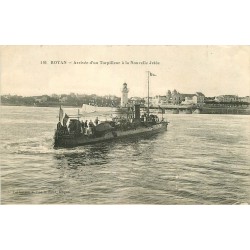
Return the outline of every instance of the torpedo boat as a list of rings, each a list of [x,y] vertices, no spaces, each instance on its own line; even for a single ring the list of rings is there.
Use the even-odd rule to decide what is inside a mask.
[[[119,140],[123,138],[129,138],[150,136],[167,130],[169,122],[164,120],[163,115],[162,115],[161,119],[156,115],[149,113],[149,101],[148,106],[147,112],[141,113],[141,108],[139,104],[135,104],[130,110],[126,117],[119,117],[117,116],[108,121],[108,120],[100,122],[97,118],[94,124],[91,120],[89,123],[80,121],[81,115],[80,117],[79,111],[77,116],[70,116],[66,115],[60,106],[59,115],[59,121],[57,125],[57,129],[55,130],[54,141],[54,148],[63,147],[73,147],[90,144],[108,141],[112,141]],[[148,85],[149,83],[149,76],[153,74],[148,71]],[[148,102],[149,100],[149,93],[148,95]]]

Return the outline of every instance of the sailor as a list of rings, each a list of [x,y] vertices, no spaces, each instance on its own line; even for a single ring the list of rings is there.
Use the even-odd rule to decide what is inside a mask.
[[[144,122],[144,115],[141,115],[141,119],[140,117],[141,122]]]
[[[93,124],[92,120],[90,120],[89,125],[89,129],[91,131],[89,131],[91,135],[93,132],[94,122]]]
[[[89,125],[89,127],[93,127],[94,125],[95,124],[91,121],[93,120],[90,120]]]
[[[98,125],[99,119],[98,121],[98,117],[97,116],[94,122],[95,122],[95,125]]]
[[[57,125],[57,130],[61,130],[62,126],[61,122],[59,121]]]
[[[85,131],[85,124],[82,119],[81,124],[81,128],[83,134]]]
[[[76,130],[77,134],[81,134],[82,132],[82,125],[80,121],[78,120],[76,123]]]
[[[87,134],[88,124],[88,120],[87,119],[84,123],[84,132],[86,136]]]
[[[154,126],[156,123],[155,116],[152,116],[152,122]]]

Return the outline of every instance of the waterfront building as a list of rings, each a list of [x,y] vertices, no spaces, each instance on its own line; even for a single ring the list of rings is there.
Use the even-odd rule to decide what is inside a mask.
[[[166,105],[167,103],[167,97],[165,96],[157,95],[151,99],[153,100],[151,101],[153,106],[157,106]]]
[[[143,98],[139,97],[132,97],[129,99],[129,103],[133,105],[138,104],[143,105],[145,102]]]
[[[193,104],[197,104],[197,99],[198,99],[196,95],[190,94],[185,94],[185,100],[181,102],[181,104],[188,105]]]
[[[215,101],[220,102],[237,102],[239,98],[238,97],[237,95],[222,95],[215,97]]]
[[[172,96],[172,104],[177,105],[181,103],[181,102],[185,100],[185,97],[184,97],[178,92],[174,89],[171,94]]]
[[[203,104],[205,100],[205,95],[204,94],[200,92],[196,92],[195,94],[197,97],[197,104]]]
[[[196,92],[195,94],[184,94],[180,93],[175,90],[174,90],[171,95],[172,95],[171,101],[172,99],[172,104],[176,105],[183,104],[196,104],[200,105],[204,103],[205,97],[205,95],[204,94],[200,92]]]
[[[48,100],[48,96],[44,95],[43,96],[39,96],[35,97],[35,101],[41,103],[47,102]]]
[[[244,97],[239,97],[239,101],[241,102],[245,102],[250,103],[250,96],[246,96]]]
[[[170,90],[169,89],[166,95],[166,102],[167,104],[172,103],[172,94]]]

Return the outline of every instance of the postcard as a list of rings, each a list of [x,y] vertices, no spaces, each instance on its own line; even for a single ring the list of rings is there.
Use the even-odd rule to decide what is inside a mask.
[[[250,102],[250,46],[244,46],[73,46],[32,46],[0,46],[1,73],[1,114],[0,118],[1,130],[1,204],[130,204],[159,205],[250,204],[249,178],[250,132],[249,128]]]

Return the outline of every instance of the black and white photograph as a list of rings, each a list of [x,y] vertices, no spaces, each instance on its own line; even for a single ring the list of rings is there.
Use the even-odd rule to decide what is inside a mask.
[[[39,46],[1,46],[1,174],[1,204],[108,204],[125,205],[129,204],[160,205],[216,205],[249,204],[250,200],[250,146],[250,99],[249,95],[250,69],[250,46],[244,46],[110,46]]]

